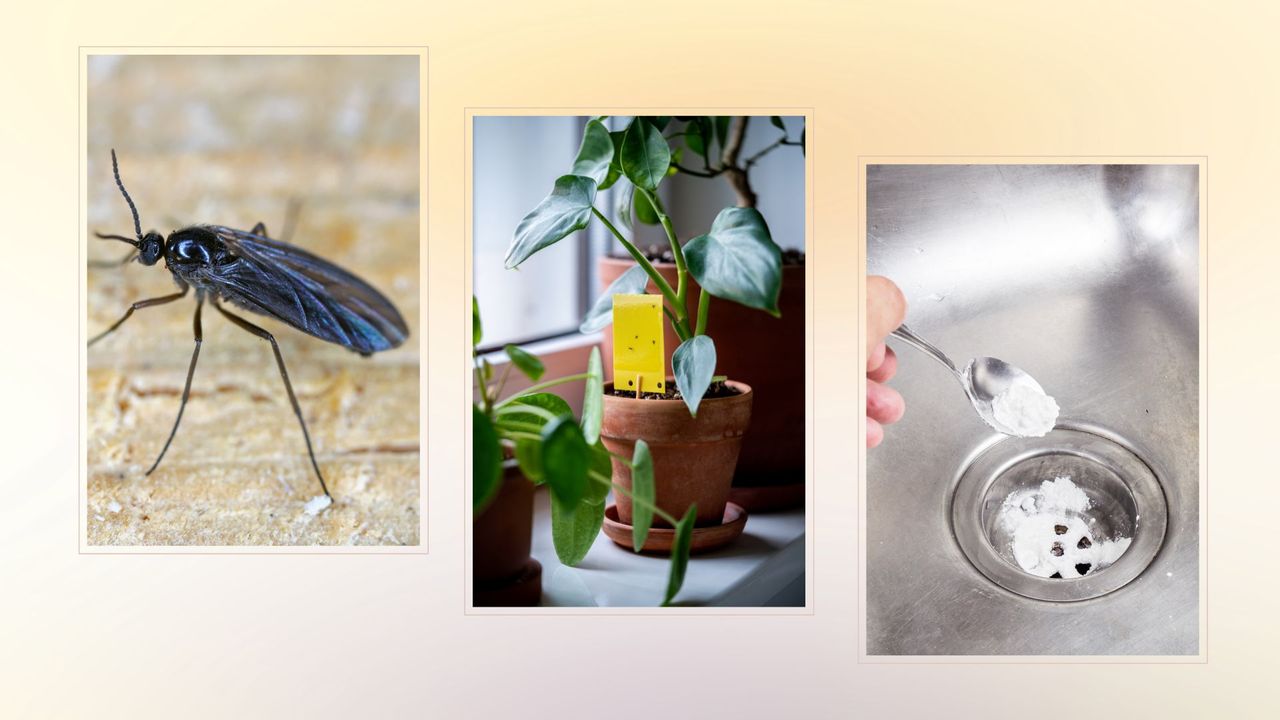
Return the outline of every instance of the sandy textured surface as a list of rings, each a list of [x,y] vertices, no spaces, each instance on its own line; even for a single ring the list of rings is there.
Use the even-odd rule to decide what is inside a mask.
[[[419,355],[419,183],[417,58],[252,58],[138,57],[90,61],[87,257],[96,260],[123,257],[129,246],[92,239],[92,229],[132,235],[130,215],[111,178],[109,148],[116,147],[124,180],[141,213],[143,228],[164,232],[205,221],[249,229],[260,220],[279,235],[290,198],[303,203],[293,242],[356,273],[386,294],[404,314],[411,336],[402,347],[366,358],[246,311],[232,310],[277,335],[315,446],[316,456],[337,502],[314,516],[303,508],[320,490],[268,344],[236,327],[207,304],[203,316],[204,340],[189,403],[172,447],[155,474],[144,474],[159,452],[174,421],[193,345],[194,294],[172,304],[142,310],[88,352],[87,539],[92,545],[209,545],[418,544],[420,540]],[[87,333],[90,337],[113,323],[133,301],[174,292],[174,282],[162,263],[87,270]]]

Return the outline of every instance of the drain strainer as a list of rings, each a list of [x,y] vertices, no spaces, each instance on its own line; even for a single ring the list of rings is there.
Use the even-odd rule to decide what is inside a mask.
[[[981,451],[963,468],[952,502],[952,530],[963,552],[982,574],[1004,588],[1030,598],[1053,601],[1077,601],[1106,595],[1132,581],[1152,562],[1163,541],[1167,523],[1167,508],[1164,494],[1152,469],[1116,436],[1093,426],[1065,423],[1041,438],[1004,438]]]

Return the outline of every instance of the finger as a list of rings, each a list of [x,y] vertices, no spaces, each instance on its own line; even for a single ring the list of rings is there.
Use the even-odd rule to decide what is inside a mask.
[[[892,349],[882,345],[885,349],[882,360],[877,367],[870,368],[867,374],[868,379],[878,383],[884,383],[893,377],[896,372],[897,362],[896,355]]]
[[[884,342],[881,342],[873,348],[868,357],[867,366],[868,376],[872,372],[878,369],[884,360],[887,347]]]
[[[879,276],[867,276],[867,344],[868,356],[875,345],[883,341],[888,334],[902,324],[907,310],[906,300],[901,291],[890,279]]]
[[[901,419],[905,411],[905,403],[902,397],[897,391],[890,387],[868,379],[867,384],[867,395],[866,412],[867,416],[883,424],[890,424]]]
[[[876,447],[883,441],[884,435],[883,427],[876,421],[867,417],[866,444],[868,449]]]

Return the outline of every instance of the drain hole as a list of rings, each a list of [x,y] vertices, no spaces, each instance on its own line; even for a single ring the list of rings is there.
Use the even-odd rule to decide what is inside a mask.
[[[1076,570],[1081,576],[1083,576],[1088,573],[1092,566],[1090,563],[1082,563],[1074,565]]]

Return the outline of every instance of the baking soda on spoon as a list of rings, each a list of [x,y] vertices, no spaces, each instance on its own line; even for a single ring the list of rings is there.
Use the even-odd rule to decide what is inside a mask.
[[[1026,437],[1042,437],[1054,428],[1059,412],[1059,407],[1053,397],[1046,394],[1035,384],[1019,378],[1013,382],[1002,392],[994,397],[991,404],[994,417],[1005,429],[1008,434]]]

